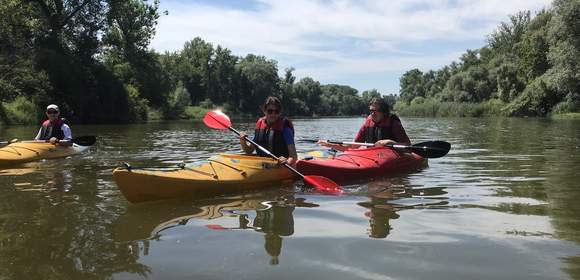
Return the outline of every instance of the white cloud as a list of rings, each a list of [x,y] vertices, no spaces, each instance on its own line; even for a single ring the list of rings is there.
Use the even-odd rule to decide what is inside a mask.
[[[162,3],[161,9],[169,10],[169,15],[160,17],[156,35],[151,46],[158,51],[172,51],[181,49],[186,41],[198,36],[208,42],[228,48],[238,55],[250,53],[259,54],[277,60],[281,69],[292,66],[297,68],[297,73],[302,73],[324,82],[322,75],[330,80],[343,75],[373,72],[399,71],[432,66],[438,67],[457,59],[459,53],[465,51],[465,44],[475,48],[482,46],[485,38],[502,21],[507,21],[509,15],[524,10],[537,10],[549,6],[551,0],[396,0],[392,1],[370,0],[363,1],[337,0],[320,0],[316,1],[302,0],[260,0],[257,8],[245,9],[167,1]],[[458,44],[457,48],[448,47],[437,50],[433,44],[444,43],[448,45]],[[408,51],[410,43],[416,46],[424,45],[425,49],[416,47]],[[301,67],[307,61],[307,66]]]

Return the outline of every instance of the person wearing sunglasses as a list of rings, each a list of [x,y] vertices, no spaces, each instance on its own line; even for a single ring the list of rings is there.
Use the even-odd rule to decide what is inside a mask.
[[[294,129],[290,120],[282,116],[282,105],[278,98],[270,96],[265,101],[261,108],[265,116],[261,118],[256,123],[254,136],[252,140],[268,150],[279,158],[280,163],[288,163],[295,166],[297,158],[297,154],[294,141]],[[242,132],[240,135],[240,143],[242,148],[246,154],[251,154],[255,151],[259,156],[268,156],[245,140],[246,134]]]
[[[377,146],[384,146],[395,143],[411,145],[411,142],[404,129],[399,118],[395,115],[390,113],[390,109],[388,104],[383,98],[373,98],[369,103],[369,115],[359,130],[353,142],[373,143]],[[355,145],[345,146],[337,144],[333,144],[329,143],[325,140],[321,140],[317,143],[321,145],[342,151],[352,148],[358,148],[359,146]]]
[[[49,104],[46,109],[46,115],[48,119],[44,121],[35,139],[35,140],[46,141],[56,145],[67,146],[72,146],[72,135],[70,127],[66,124],[64,119],[60,118],[60,114],[59,107],[54,104]]]

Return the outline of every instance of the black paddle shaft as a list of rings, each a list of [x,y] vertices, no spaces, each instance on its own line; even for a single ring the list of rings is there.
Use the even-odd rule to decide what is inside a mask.
[[[428,142],[423,142],[412,145],[390,144],[386,146],[390,146],[388,147],[407,149],[423,157],[428,158],[437,158],[445,156],[449,151],[451,147],[450,143],[443,141],[426,141]]]
[[[443,141],[427,141],[411,145],[401,144],[389,144],[385,147],[390,147],[396,149],[404,149],[409,150],[425,158],[437,158],[445,156],[449,151],[451,147],[450,143]],[[332,144],[347,145],[370,146],[375,146],[371,143],[347,142],[330,140],[326,140],[327,142]],[[311,142],[315,143],[319,140],[313,139],[301,139],[301,141]]]

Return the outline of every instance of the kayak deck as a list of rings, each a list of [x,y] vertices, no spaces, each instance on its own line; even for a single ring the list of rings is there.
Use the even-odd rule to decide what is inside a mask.
[[[291,183],[294,179],[295,175],[285,167],[278,165],[276,160],[262,157],[232,154],[220,154],[203,161],[186,165],[182,168],[161,170],[161,169],[118,167],[112,173],[119,188],[128,201],[133,203],[154,200],[174,198],[184,196],[205,196],[236,191],[260,188],[282,183]]]
[[[60,146],[45,142],[28,141],[24,142],[16,142],[0,148],[0,166],[12,165],[46,159],[52,159],[65,157],[79,153],[87,149],[89,146],[82,146],[75,144],[67,147],[63,146]]]
[[[322,159],[320,158],[307,161],[299,161],[296,168],[305,175],[314,175],[323,176],[335,181],[343,182],[376,177],[388,176],[397,173],[410,171],[427,165],[427,160],[416,154],[405,151],[401,151],[390,148],[375,147],[363,149],[354,149],[339,153],[334,158]]]

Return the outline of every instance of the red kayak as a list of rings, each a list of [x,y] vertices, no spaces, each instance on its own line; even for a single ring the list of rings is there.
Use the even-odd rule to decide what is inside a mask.
[[[335,181],[345,181],[385,176],[403,172],[408,172],[422,167],[427,164],[427,159],[411,152],[382,147],[372,147],[370,148],[349,150],[338,154],[332,159],[324,159],[302,160],[298,161],[296,169],[305,175],[316,175],[326,177]]]

